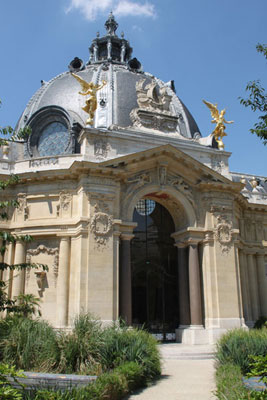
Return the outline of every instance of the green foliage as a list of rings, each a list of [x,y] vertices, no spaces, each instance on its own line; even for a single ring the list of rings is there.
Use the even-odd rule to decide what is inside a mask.
[[[267,329],[258,330],[254,330],[246,331],[241,329],[238,329],[227,332],[217,343],[217,349],[216,358],[220,365],[231,363],[237,365],[241,368],[242,373],[247,373],[250,368],[249,363],[249,359],[250,355],[263,355],[267,354]]]
[[[156,341],[151,335],[144,331],[133,329],[122,328],[116,325],[103,328],[100,321],[93,319],[90,315],[86,314],[76,318],[72,333],[57,333],[45,322],[22,317],[18,315],[9,316],[0,322],[0,359],[4,362],[9,362],[17,368],[41,372],[50,372],[73,373],[92,375],[99,375],[96,383],[88,386],[87,392],[79,391],[79,397],[75,391],[75,397],[62,397],[62,399],[114,399],[120,398],[126,393],[145,384],[160,375],[160,359]],[[61,399],[58,394],[51,394],[51,399]],[[38,399],[42,399],[45,394],[38,391]]]
[[[257,111],[263,114],[259,116],[259,120],[254,126],[254,128],[250,129],[251,133],[256,134],[259,138],[263,140],[265,146],[267,143],[267,93],[263,87],[261,86],[260,81],[256,80],[257,81],[252,81],[247,84],[246,89],[249,93],[249,97],[246,99],[240,98],[240,103],[246,107],[250,107],[253,112]],[[256,47],[258,52],[262,53],[267,60],[267,45],[258,44]]]
[[[108,400],[118,400],[122,399],[132,390],[141,387],[144,382],[142,366],[141,368],[137,363],[129,362],[120,366],[108,373],[104,373],[98,377],[98,379],[85,387],[79,388],[75,388],[71,390],[63,392],[47,390],[38,390],[34,397],[34,400]]]
[[[23,395],[21,391],[14,388],[10,385],[9,377],[10,378],[12,378],[16,383],[20,385],[23,390],[23,385],[20,384],[17,378],[20,377],[24,377],[24,375],[22,371],[16,371],[14,367],[10,367],[9,365],[5,364],[0,364],[0,399],[7,400],[21,400],[23,399]]]
[[[262,381],[267,385],[267,354],[260,356],[252,356],[250,357],[251,361],[249,367],[250,367],[250,371],[247,375],[250,377],[255,376],[260,376]]]
[[[21,314],[23,317],[28,318],[32,316],[32,315],[36,315],[41,316],[40,304],[41,300],[37,297],[32,294],[20,294],[20,295],[16,297],[17,308],[16,313]]]
[[[242,375],[240,367],[231,363],[225,363],[219,366],[216,371],[216,385],[217,383],[216,397],[220,400],[229,400],[248,399],[247,391],[244,386],[242,380]]]
[[[104,330],[104,345],[101,349],[101,358],[105,368],[110,369],[114,368],[123,363],[132,361],[142,366],[145,374],[149,379],[153,379],[160,374],[161,369],[160,366],[160,359],[156,341],[150,334],[145,331],[134,329],[120,328],[115,325]]]
[[[18,316],[10,316],[3,320],[0,320],[0,357],[3,362],[11,364],[20,369],[47,372],[54,371],[59,361],[59,351],[57,341],[57,334],[49,324],[44,321],[31,319]]]

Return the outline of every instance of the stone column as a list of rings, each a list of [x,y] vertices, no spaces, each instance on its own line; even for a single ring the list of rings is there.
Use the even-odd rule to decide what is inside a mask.
[[[241,285],[242,299],[244,314],[245,321],[250,323],[252,320],[251,308],[251,304],[249,286],[248,277],[247,264],[247,260],[246,256],[243,252],[242,250],[239,251],[240,267]]]
[[[178,287],[179,309],[179,315],[180,323],[179,328],[183,328],[190,325],[190,314],[189,293],[188,270],[187,249],[184,244],[175,244],[178,248]]]
[[[59,258],[59,266],[57,282],[57,327],[66,327],[68,324],[68,304],[69,282],[69,276],[70,254],[70,237],[60,237]]]
[[[12,292],[12,296],[13,298],[24,292],[25,271],[26,270],[15,270],[13,271]],[[25,256],[26,258],[25,251],[25,243],[21,241],[17,241],[15,247],[15,251],[14,264],[21,264],[25,263]]]
[[[260,315],[265,316],[267,316],[267,272],[265,271],[264,254],[257,254],[256,257],[257,265],[258,285],[259,290],[260,310]]]
[[[198,244],[195,242],[189,242],[189,285],[190,307],[191,321],[191,325],[196,326],[203,326],[202,309],[201,286],[200,275],[200,271],[198,251]]]
[[[255,322],[258,318],[260,313],[259,306],[258,288],[257,279],[257,272],[254,261],[254,256],[253,254],[249,254],[247,255],[248,267],[249,287],[250,297],[251,301],[252,319]]]
[[[119,289],[119,302],[120,316],[128,325],[132,325],[132,288],[131,265],[131,255],[130,240],[135,236],[131,234],[121,234],[121,259],[120,266]]]

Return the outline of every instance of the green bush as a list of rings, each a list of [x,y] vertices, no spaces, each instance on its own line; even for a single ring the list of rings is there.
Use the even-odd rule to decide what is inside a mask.
[[[12,387],[8,379],[8,376],[13,378],[14,381],[18,383],[21,387],[23,390],[23,386],[18,382],[17,378],[20,377],[24,377],[22,371],[16,371],[14,367],[11,367],[6,364],[0,364],[0,399],[3,400],[22,400],[23,398],[23,394],[21,390],[16,389]]]
[[[217,386],[216,397],[220,400],[235,400],[248,399],[248,395],[247,391],[244,386],[242,380],[242,375],[240,367],[236,365],[230,363],[226,363],[219,366],[216,371],[216,382]]]
[[[114,326],[104,329],[104,343],[101,349],[101,357],[104,368],[108,370],[116,367],[126,362],[134,362],[142,367],[145,375],[149,379],[153,379],[160,374],[161,370],[159,353],[156,340],[150,334],[143,330],[122,328]]]
[[[0,359],[5,363],[9,363],[19,369],[48,372],[53,371],[58,362],[59,352],[56,333],[50,325],[44,321],[38,320],[34,320],[17,316],[8,317],[0,322],[0,329],[1,333],[0,340]]]
[[[267,329],[258,330],[254,330],[246,331],[241,329],[237,329],[228,332],[218,341],[217,345],[217,349],[216,358],[220,365],[231,363],[237,365],[241,368],[242,373],[246,373],[249,372],[250,366],[250,355],[263,355],[267,354]]]
[[[37,391],[33,399],[36,400],[118,400],[122,399],[132,390],[140,387],[140,383],[144,382],[143,373],[142,368],[135,363],[129,362],[119,367],[108,373],[104,373],[95,381],[89,384],[88,386],[80,388],[74,388],[71,390],[63,392],[47,390],[41,390]],[[28,397],[29,400],[33,398]]]

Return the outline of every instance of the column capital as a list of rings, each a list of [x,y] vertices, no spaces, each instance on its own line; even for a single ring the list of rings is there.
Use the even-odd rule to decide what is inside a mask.
[[[178,241],[176,241],[174,245],[176,247],[179,249],[182,249],[187,247],[187,243]]]
[[[122,232],[120,236],[122,240],[127,241],[129,241],[134,238],[134,235],[132,233]]]

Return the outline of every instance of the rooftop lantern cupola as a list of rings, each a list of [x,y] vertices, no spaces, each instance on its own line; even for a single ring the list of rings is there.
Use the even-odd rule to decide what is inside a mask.
[[[124,34],[122,31],[120,39],[116,34],[116,31],[118,27],[118,24],[115,19],[112,12],[111,12],[105,24],[106,31],[106,35],[101,38],[98,31],[97,36],[93,41],[89,49],[90,53],[90,57],[89,64],[99,63],[106,62],[114,62],[118,63],[125,64],[130,60],[132,52],[132,48],[130,46],[128,41],[124,39]]]

